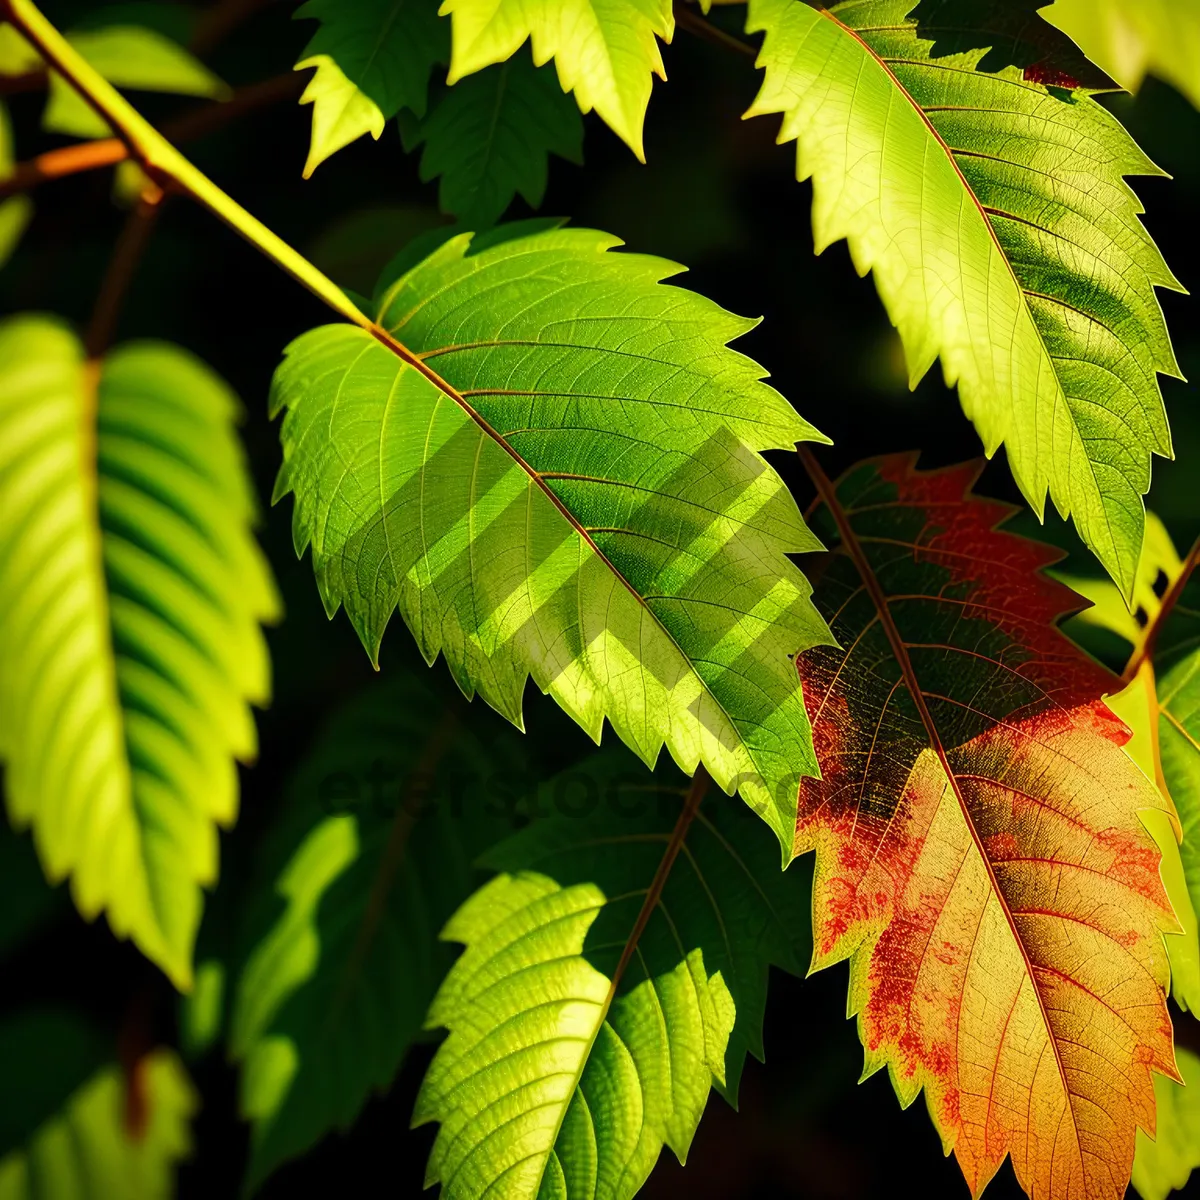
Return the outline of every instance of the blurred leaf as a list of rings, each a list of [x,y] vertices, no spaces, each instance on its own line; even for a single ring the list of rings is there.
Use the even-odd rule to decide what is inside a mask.
[[[670,766],[648,778],[628,757],[610,754],[594,757],[566,776],[581,815],[560,810],[485,854],[484,865],[503,872],[469,899],[447,925],[442,937],[466,945],[431,1006],[428,1022],[449,1031],[425,1077],[413,1123],[440,1122],[426,1184],[440,1183],[445,1200],[495,1195],[512,1200],[550,1196],[633,1197],[647,1177],[666,1143],[683,1162],[713,1086],[734,1102],[746,1053],[763,1058],[761,1029],[769,965],[800,973],[808,943],[809,878],[802,870],[780,873],[773,841],[745,811],[718,793],[705,800],[706,778],[691,785]],[[542,787],[547,796],[563,788],[560,778]]]
[[[190,1060],[198,1059],[216,1044],[223,1030],[226,986],[226,971],[223,963],[215,959],[203,959],[196,967],[193,987],[190,992],[180,997],[180,1045],[184,1056]]]
[[[69,36],[70,43],[102,76],[117,87],[223,100],[232,93],[222,81],[185,49],[156,31],[136,26],[111,26],[103,29],[77,31]],[[50,72],[49,97],[42,123],[45,130],[85,138],[108,137],[112,132],[108,125],[60,75]]]
[[[1176,1056],[1183,1085],[1159,1075],[1155,1081],[1157,1109],[1156,1134],[1153,1140],[1142,1130],[1138,1131],[1132,1183],[1144,1200],[1165,1200],[1172,1190],[1184,1188],[1193,1170],[1200,1166],[1200,1058],[1188,1050],[1178,1046]]]
[[[852,0],[820,9],[790,0],[751,0],[747,29],[766,34],[759,60],[766,77],[749,115],[784,114],[779,141],[797,140],[797,178],[814,180],[813,219],[817,251],[845,237],[859,273],[873,271],[880,295],[905,344],[911,383],[919,382],[939,356],[990,456],[1004,444],[1016,483],[1039,515],[1048,493],[1127,596],[1131,591],[1143,534],[1143,504],[1154,454],[1171,456],[1171,443],[1157,375],[1179,375],[1155,288],[1180,288],[1138,217],[1142,209],[1124,177],[1160,173],[1107,110],[1051,67],[982,72],[980,49],[939,56],[910,14],[913,0]],[[1006,44],[1006,61],[1042,55],[1042,39],[1025,29],[1026,55]]]
[[[144,1107],[144,1128],[130,1129],[126,1081],[115,1066],[98,1071],[66,1100],[60,1112],[46,1119],[23,1147],[0,1160],[0,1195],[6,1200],[66,1200],[77,1197],[96,1197],[105,1200],[167,1200],[175,1194],[176,1167],[191,1151],[190,1123],[199,1102],[183,1067],[169,1050],[158,1050],[137,1063],[134,1083]],[[15,1085],[6,1068],[6,1088]]]
[[[0,22],[0,75],[20,75],[38,70],[42,65],[42,59],[35,49],[21,36],[11,24]]]
[[[541,66],[553,57],[563,92],[573,92],[583,114],[594,110],[644,162],[643,127],[654,75],[666,78],[656,37],[669,42],[675,27],[671,0],[444,0],[441,11],[452,17],[454,31],[449,83],[454,84],[467,76],[512,57],[529,38],[535,65]]]
[[[230,1056],[242,1061],[241,1108],[253,1127],[248,1186],[254,1189],[283,1161],[301,1154],[333,1128],[349,1129],[372,1091],[389,1087],[453,956],[436,938],[445,921],[479,881],[472,865],[478,852],[513,829],[513,799],[533,786],[520,737],[508,730],[488,749],[414,677],[372,692],[340,711],[301,766],[268,842],[267,862],[252,900],[248,957],[236,985],[230,1039]]]
[[[1172,84],[1200,108],[1200,6],[1193,0],[1057,0],[1043,15],[1073,38],[1089,57],[1111,74],[1124,87],[1136,93],[1147,74],[1153,74]]]
[[[85,362],[79,340],[55,320],[24,316],[0,324],[0,604],[0,753],[6,761],[8,809],[17,828],[29,826],[50,880],[71,876],[75,903],[89,920],[104,909],[117,936],[128,936],[183,989],[190,985],[192,945],[201,909],[201,888],[217,879],[217,825],[232,825],[237,811],[237,761],[254,757],[257,736],[247,702],[264,703],[269,695],[269,663],[258,621],[277,615],[274,584],[249,530],[257,510],[234,429],[240,406],[221,379],[182,349],[167,344],[133,343],[110,353],[99,370]]]
[[[422,181],[440,176],[439,199],[441,210],[457,217],[465,229],[482,229],[494,223],[505,211],[518,191],[532,208],[540,206],[547,184],[549,156],[552,152],[574,163],[582,162],[583,125],[576,105],[562,90],[550,66],[535,68],[527,55],[519,52],[513,58],[466,78],[444,92],[423,120],[402,121],[406,150],[424,145],[420,169]]]
[[[435,65],[447,61],[449,46],[449,24],[438,17],[438,0],[310,0],[297,11],[297,17],[318,19],[321,24],[296,65],[296,69],[317,68],[300,101],[314,104],[311,145],[304,171],[306,179],[330,155],[368,132],[377,141],[387,121],[402,108],[409,108],[419,117],[425,114],[429,78]]]
[[[71,1013],[49,1010],[20,1013],[0,1019],[0,1059],[4,1072],[4,1087],[0,1091],[0,1160],[23,1147],[44,1123],[52,1119],[67,1102],[72,1094],[111,1058],[113,1047],[108,1040]],[[0,1195],[8,1196],[0,1185]],[[5,1177],[0,1167],[0,1181]]]
[[[32,201],[25,195],[17,195],[0,202],[0,268],[7,261],[32,217],[33,211]],[[15,163],[11,126],[6,106],[0,101],[0,182],[11,177]],[[0,34],[6,27],[0,26]]]
[[[348,325],[319,326],[291,344],[272,384],[272,413],[287,409],[276,498],[294,493],[293,534],[298,552],[310,544],[318,586],[330,615],[342,605],[375,663],[391,615],[398,607],[429,663],[442,653],[458,685],[520,725],[525,681],[532,677],[598,743],[606,716],[622,740],[651,765],[664,747],[689,770],[702,760],[722,788],[740,793],[779,835],[789,858],[797,779],[817,770],[789,656],[829,636],[810,606],[808,583],[785,555],[816,547],[791,497],[758,451],[822,437],[762,380],[762,368],[727,345],[753,325],[695,294],[660,282],[679,268],[656,258],[611,252],[618,240],[593,230],[557,229],[508,238],[504,228],[484,239],[456,236],[394,283],[379,303],[377,322],[387,339]]]

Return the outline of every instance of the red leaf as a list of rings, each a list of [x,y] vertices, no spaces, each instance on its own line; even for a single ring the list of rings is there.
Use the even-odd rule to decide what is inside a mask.
[[[1056,621],[1083,602],[1041,572],[1057,553],[997,528],[1011,510],[969,493],[977,467],[920,473],[912,456],[861,463],[833,486],[805,455],[822,497],[813,525],[832,548],[814,595],[843,649],[817,648],[797,658],[824,777],[802,783],[795,850],[818,849],[814,928],[814,966],[852,958],[851,1009],[857,1013],[869,1071],[887,1065],[903,1103],[923,1090],[946,1149],[953,1148],[975,1195],[1009,1155],[1031,1197],[1120,1199],[1129,1180],[1136,1126],[1154,1130],[1153,1070],[1175,1076],[1162,931],[1176,927],[1158,875],[1158,852],[1136,814],[1166,803],[1121,749],[1129,734],[1101,699],[1120,685],[1058,632]]]

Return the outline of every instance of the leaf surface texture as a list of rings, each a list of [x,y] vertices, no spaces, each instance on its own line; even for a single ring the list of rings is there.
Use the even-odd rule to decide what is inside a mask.
[[[719,794],[704,804],[701,781],[685,794],[680,776],[664,771],[651,779],[610,754],[547,786],[546,793],[560,796],[558,814],[536,822],[485,856],[485,864],[502,872],[459,909],[442,936],[466,944],[430,1010],[429,1023],[449,1030],[426,1075],[413,1120],[441,1122],[426,1176],[450,1200],[497,1195],[627,1200],[641,1187],[665,1143],[683,1160],[713,1086],[733,1099],[747,1050],[762,1058],[761,1025],[769,964],[798,971],[806,927],[807,881],[797,872],[780,873],[771,842],[759,824]]]
[[[277,497],[295,492],[294,535],[298,552],[310,545],[319,588],[331,616],[341,604],[375,661],[385,626],[397,606],[429,663],[441,653],[458,684],[519,724],[523,686],[529,676],[598,742],[606,716],[625,743],[652,765],[664,744],[685,772],[703,762],[721,787],[741,794],[790,845],[797,779],[814,768],[807,719],[788,656],[829,636],[811,603],[808,584],[785,554],[816,547],[789,494],[757,451],[819,436],[762,378],[761,368],[726,345],[752,325],[699,296],[659,282],[678,268],[659,259],[610,251],[617,240],[590,230],[562,229],[478,241],[456,236],[383,293],[376,318],[382,338],[348,325],[317,328],[291,344],[274,380],[272,411],[287,408]]]

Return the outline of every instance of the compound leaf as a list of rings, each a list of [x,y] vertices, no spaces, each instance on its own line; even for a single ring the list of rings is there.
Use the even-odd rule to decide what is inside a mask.
[[[425,113],[429,79],[435,65],[448,59],[449,24],[439,19],[436,0],[308,0],[295,15],[320,20],[320,26],[296,65],[296,69],[317,68],[300,101],[313,104],[312,138],[304,173],[307,179],[319,164],[346,145],[369,132],[377,141],[387,121],[405,107],[420,117]]]
[[[869,1072],[887,1065],[903,1104],[923,1090],[947,1152],[953,1149],[975,1196],[1010,1154],[1021,1185],[1038,1200],[1120,1199],[1128,1182],[1137,1128],[1154,1130],[1153,1070],[1175,1077],[1163,933],[1176,927],[1159,875],[1159,853],[1138,816],[1142,810],[1169,811],[1169,803],[1123,751],[1129,732],[1102,702],[1116,680],[1076,649],[1054,624],[1078,599],[1041,573],[1055,552],[995,528],[1011,510],[968,492],[977,466],[925,474],[906,456],[860,464],[833,485],[811,464],[822,502],[813,526],[833,544],[814,596],[843,649],[816,648],[797,660],[825,777],[802,782],[795,848],[818,850],[814,906],[814,966],[852,958],[850,1008],[857,1014]]]
[[[466,228],[482,229],[496,222],[518,192],[533,207],[540,205],[547,183],[549,154],[555,153],[577,164],[582,158],[583,125],[576,105],[562,91],[550,67],[534,67],[527,55],[518,52],[513,58],[464,79],[446,91],[424,120],[414,123],[405,136],[408,149],[424,144],[420,170],[423,181],[440,176],[439,199],[442,210],[455,216]]]
[[[531,40],[534,63],[540,66],[553,57],[563,92],[573,92],[583,114],[594,110],[644,162],[643,127],[654,75],[666,78],[656,37],[669,42],[674,32],[672,0],[444,0],[441,10],[453,21],[453,45],[449,80],[452,84],[468,75],[513,56],[527,39]]]
[[[269,693],[269,663],[258,623],[278,611],[273,584],[250,531],[256,509],[233,426],[239,407],[226,385],[190,355],[171,345],[138,342],[117,349],[100,365],[85,363],[79,341],[49,318],[19,317],[0,324],[0,603],[0,757],[5,761],[8,810],[17,828],[30,826],[45,870],[53,883],[69,875],[76,904],[88,919],[105,910],[114,932],[132,940],[182,988],[190,985],[192,945],[201,909],[201,887],[217,878],[217,826],[233,823],[237,805],[236,761],[252,758],[257,738],[247,702],[264,703]]]
[[[769,964],[799,973],[808,926],[806,878],[778,870],[770,840],[748,814],[719,795],[705,803],[703,774],[686,793],[674,771],[647,778],[626,758],[607,755],[570,774],[568,789],[582,815],[561,814],[540,820],[484,856],[485,864],[502,872],[456,912],[442,936],[466,945],[430,1008],[429,1023],[449,1029],[422,1086],[413,1122],[441,1122],[426,1177],[450,1200],[502,1195],[515,1199],[565,1195],[628,1200],[644,1182],[665,1143],[683,1161],[712,1087],[734,1099],[747,1050],[762,1058],[761,1027]]]
[[[912,381],[919,380],[938,357],[991,456],[1003,443],[1020,490],[1040,515],[1048,493],[1127,595],[1131,592],[1142,536],[1152,454],[1172,454],[1157,374],[1179,375],[1155,289],[1179,287],[1139,219],[1141,208],[1124,176],[1160,173],[1090,92],[1102,79],[1072,79],[1058,64],[1080,69],[1072,46],[1047,55],[1047,25],[998,25],[991,48],[980,48],[978,31],[956,18],[962,0],[926,0],[911,16],[912,0],[849,0],[818,9],[796,0],[750,0],[748,30],[766,32],[759,63],[766,70],[762,89],[749,114],[783,113],[780,141],[797,140],[799,178],[814,180],[813,224],[817,250],[845,237],[859,272],[871,272],[905,347]],[[991,73],[977,68],[1000,50],[1008,65]]]
[[[593,230],[507,231],[471,245],[470,234],[455,237],[395,281],[378,302],[376,335],[351,325],[318,327],[291,344],[273,382],[272,411],[287,408],[277,497],[295,492],[294,537],[298,552],[311,545],[318,586],[331,616],[341,604],[375,661],[386,624],[397,606],[430,664],[441,652],[460,687],[520,724],[522,692],[528,675],[598,742],[606,715],[621,738],[651,765],[664,744],[685,772],[702,760],[721,787],[741,794],[790,845],[798,777],[816,771],[806,716],[788,656],[829,636],[809,597],[809,585],[785,554],[816,546],[783,484],[757,451],[820,436],[763,380],[761,368],[726,345],[752,326],[693,293],[659,282],[679,268],[654,258],[611,252],[618,240]]]
[[[439,929],[479,882],[472,864],[479,851],[512,831],[514,825],[496,796],[532,787],[515,733],[487,749],[411,676],[400,685],[377,689],[340,711],[298,772],[272,837],[250,924],[249,953],[235,988],[229,1053],[242,1063],[241,1107],[253,1130],[247,1186],[254,1188],[280,1163],[305,1151],[329,1130],[350,1128],[372,1091],[388,1088],[453,957],[436,939]]]

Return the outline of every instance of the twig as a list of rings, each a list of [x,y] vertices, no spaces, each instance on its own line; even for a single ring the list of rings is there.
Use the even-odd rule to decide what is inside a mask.
[[[153,232],[164,197],[163,191],[156,184],[148,183],[120,233],[97,297],[85,337],[85,349],[89,359],[96,360],[101,358],[111,342],[123,303],[135,272]]]
[[[726,32],[677,0],[675,7],[675,19],[678,27],[699,38],[721,47],[755,59],[759,53],[756,47]]]
[[[0,0],[0,11],[104,121],[110,125],[149,178],[165,191],[176,190],[194,199],[342,317],[379,338],[411,364],[445,387],[434,373],[372,321],[339,286],[196,167],[74,49],[53,24],[46,19],[33,0]]]
[[[198,20],[188,47],[194,53],[201,56],[211,50],[231,32],[261,9],[276,0],[218,0]]]
[[[1122,684],[1127,685],[1135,679],[1144,663],[1152,660],[1159,634],[1182,596],[1192,576],[1200,567],[1200,539],[1198,539],[1187,556],[1176,579],[1163,597],[1159,610],[1143,631],[1141,638],[1134,648],[1121,676]]]
[[[303,76],[290,72],[238,89],[229,100],[205,105],[164,124],[163,136],[174,142],[187,142],[217,131],[230,122],[256,109],[298,97],[305,83]],[[129,147],[120,139],[114,137],[74,145],[48,152],[18,164],[11,175],[0,183],[0,199],[31,189],[46,181],[116,164],[130,157]]]

